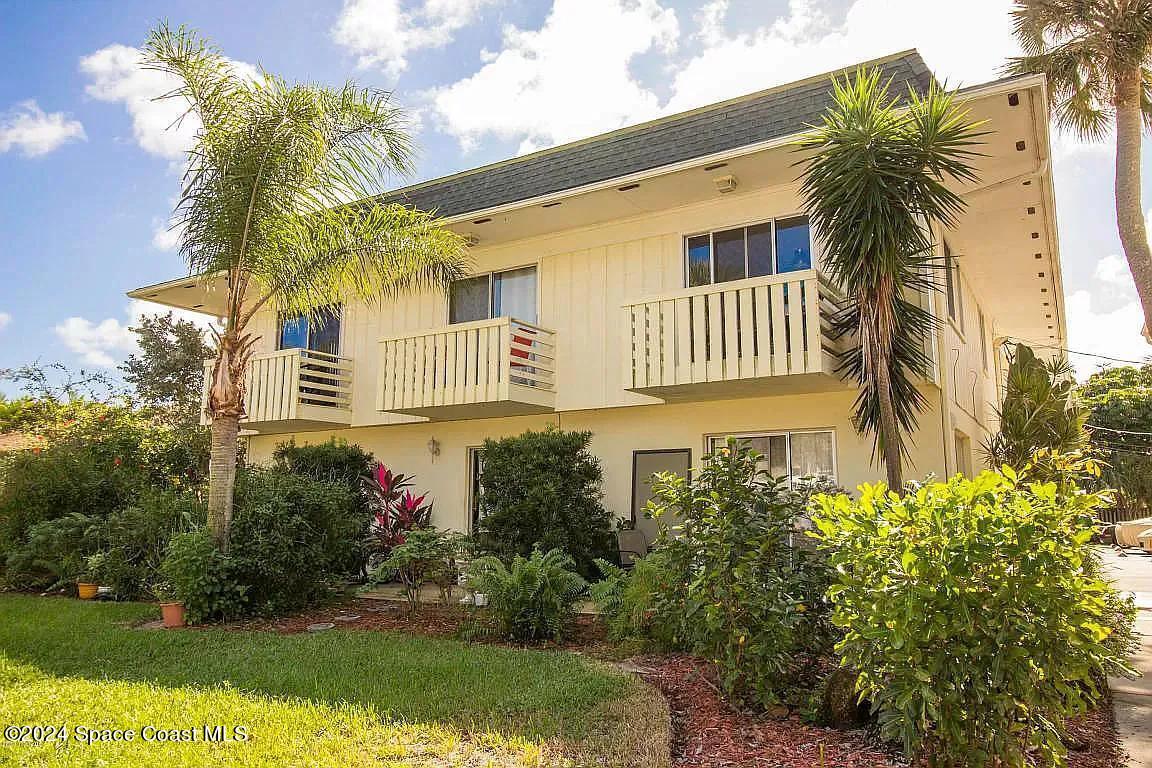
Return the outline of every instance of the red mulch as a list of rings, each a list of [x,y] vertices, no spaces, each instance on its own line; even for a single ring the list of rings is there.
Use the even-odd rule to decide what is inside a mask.
[[[673,724],[673,765],[682,768],[776,767],[783,768],[888,768],[902,763],[878,746],[865,732],[839,730],[808,725],[794,715],[775,719],[736,710],[722,699],[714,682],[711,666],[697,658],[683,655],[643,657],[634,661],[641,676],[661,691],[668,700]]]
[[[444,606],[437,603],[423,605],[416,614],[409,611],[406,603],[395,601],[358,598],[312,609],[305,613],[275,618],[252,618],[220,625],[207,625],[203,626],[239,630],[273,631],[283,634],[304,633],[311,624],[332,623],[335,629],[390,631],[436,637],[454,637],[474,624],[474,610],[461,606]],[[591,615],[578,615],[574,629],[563,642],[540,644],[532,647],[574,649],[584,649],[601,644],[605,638],[602,625]],[[506,643],[498,639],[478,634],[468,639],[478,642]]]
[[[673,734],[673,767],[678,768],[889,768],[908,764],[897,753],[887,750],[865,731],[846,731],[809,725],[794,714],[779,718],[748,713],[732,707],[719,694],[711,664],[687,655],[660,655],[631,659],[627,666],[662,692],[669,702]],[[474,612],[464,607],[429,604],[413,615],[404,603],[367,599],[352,599],[297,615],[268,619],[250,619],[222,625],[225,629],[267,631],[289,634],[305,632],[310,624],[332,622],[335,630],[346,629],[400,632],[435,637],[455,637],[473,623]],[[1069,722],[1068,768],[1115,768],[1123,763],[1110,702],[1106,701],[1097,710]],[[596,653],[606,647],[603,629],[594,616],[580,615],[574,632],[562,643],[537,646]],[[480,635],[471,639],[482,642],[505,643]]]

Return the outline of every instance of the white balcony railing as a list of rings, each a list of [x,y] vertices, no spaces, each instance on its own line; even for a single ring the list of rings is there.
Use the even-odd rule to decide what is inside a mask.
[[[312,350],[286,349],[271,353],[257,354],[251,358],[245,380],[245,416],[242,422],[247,428],[263,431],[318,428],[326,426],[350,424],[353,367],[351,359]],[[210,384],[213,361],[205,361],[204,405],[207,400],[207,389]]]
[[[378,389],[378,410],[438,418],[471,418],[547,412],[555,409],[555,332],[512,318],[496,318],[381,339],[379,344],[380,378]]]
[[[655,393],[670,387],[800,374],[833,373],[835,365],[828,327],[838,293],[815,269],[692,288],[638,300],[624,305],[624,365],[625,389]]]

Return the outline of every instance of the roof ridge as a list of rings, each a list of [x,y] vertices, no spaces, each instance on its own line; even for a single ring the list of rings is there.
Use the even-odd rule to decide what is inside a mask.
[[[764,97],[774,93],[797,88],[870,66],[880,66],[902,60],[916,61],[931,76],[917,48],[910,48],[902,51],[809,76],[734,97],[615,129],[602,133],[541,149],[531,153],[502,159],[487,164],[466,169],[381,193],[378,197],[393,197],[410,193],[435,184],[439,184],[510,165],[525,162],[584,145],[647,130],[667,122],[713,111],[720,111],[738,104]]]

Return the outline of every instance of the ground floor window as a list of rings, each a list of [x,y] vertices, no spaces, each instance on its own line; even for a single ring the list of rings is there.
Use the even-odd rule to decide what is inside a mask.
[[[638,450],[633,452],[632,493],[632,507],[631,511],[634,530],[639,533],[642,540],[639,545],[632,548],[642,554],[655,539],[659,531],[658,521],[645,517],[645,510],[649,501],[652,497],[652,479],[655,474],[666,472],[672,472],[684,477],[690,475],[691,461],[691,448],[677,449]],[[675,525],[678,521],[665,519],[664,524]]]
[[[825,478],[836,480],[836,470],[834,433],[830,430],[811,430],[807,431],[728,434],[712,435],[707,438],[706,447],[709,454],[723,447],[730,435],[764,456],[763,466],[774,477],[787,479],[792,486],[806,478]]]
[[[954,446],[956,465],[956,472],[968,477],[973,475],[971,440],[965,433],[958,430],[954,434]]]
[[[483,491],[481,483],[481,478],[483,470],[483,447],[469,447],[467,451],[468,473],[468,500],[470,533],[475,533],[482,518],[481,499]]]

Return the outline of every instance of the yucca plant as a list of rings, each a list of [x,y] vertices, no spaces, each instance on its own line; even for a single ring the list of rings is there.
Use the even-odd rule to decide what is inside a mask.
[[[1115,205],[1118,231],[1143,308],[1146,329],[1152,329],[1152,249],[1149,244],[1141,198],[1141,147],[1143,132],[1152,126],[1152,0],[1018,0],[1013,11],[1016,37],[1026,55],[1013,59],[1008,69],[1012,74],[1042,72],[1047,76],[1049,94],[1058,124],[1080,136],[1096,142],[1115,129]]]
[[[916,294],[937,289],[936,275],[945,267],[935,256],[931,226],[953,227],[966,202],[950,185],[978,180],[971,164],[982,134],[951,94],[933,83],[924,96],[911,89],[902,104],[876,70],[860,69],[853,76],[833,81],[833,102],[818,125],[798,144],[804,154],[801,192],[814,225],[824,243],[822,267],[848,298],[833,319],[835,336],[851,342],[841,358],[839,370],[860,384],[853,420],[858,431],[875,435],[875,450],[885,462],[889,488],[900,491],[906,434],[913,431],[926,401],[915,380],[930,375],[931,363],[926,346],[936,327],[936,318],[918,303]]]
[[[515,556],[509,566],[492,555],[479,558],[472,563],[469,574],[469,585],[477,592],[487,595],[489,608],[498,623],[501,634],[510,639],[521,641],[560,640],[572,623],[576,603],[585,592],[588,583],[575,571],[575,561],[560,549],[552,549],[545,553],[535,550],[530,557]]]
[[[244,378],[257,337],[248,328],[257,311],[269,308],[323,323],[332,306],[351,299],[375,302],[425,288],[443,289],[467,271],[466,242],[431,214],[377,199],[390,175],[410,172],[412,144],[405,130],[405,117],[389,93],[348,84],[338,88],[290,83],[263,70],[254,78],[243,75],[221,52],[192,31],[161,25],[150,34],[143,48],[143,65],[173,78],[178,86],[165,96],[182,102],[200,122],[173,222],[180,230],[180,251],[193,275],[225,275],[224,328],[219,332],[206,412],[212,419],[208,521],[217,545],[227,548],[236,470],[238,421],[244,414]]]

